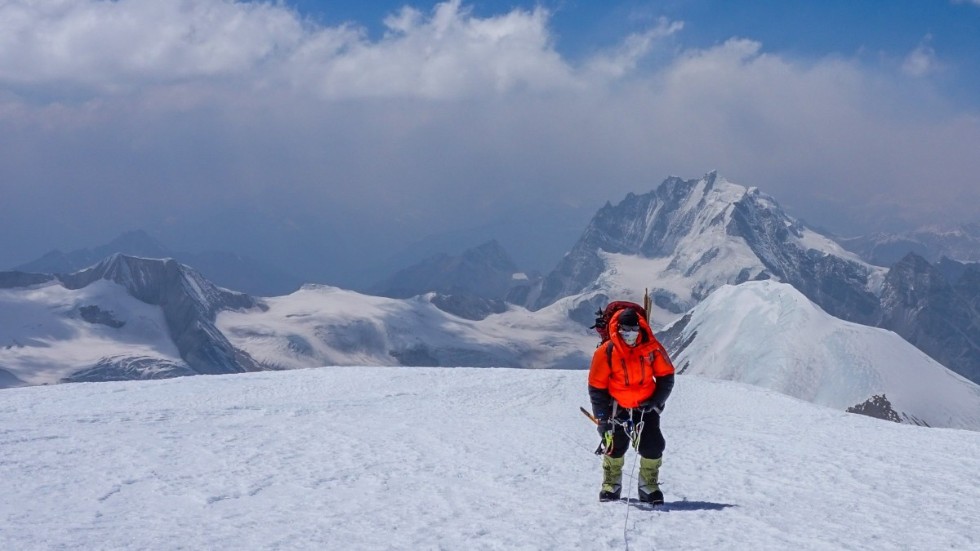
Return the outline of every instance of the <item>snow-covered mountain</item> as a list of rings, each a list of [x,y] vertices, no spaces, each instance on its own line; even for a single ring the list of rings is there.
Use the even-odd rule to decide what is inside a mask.
[[[976,482],[980,433],[892,424],[821,407],[766,390],[687,374],[679,376],[661,423],[668,443],[661,478],[667,503],[659,511],[636,503],[597,503],[601,475],[594,428],[576,409],[587,403],[585,371],[546,370],[332,367],[319,369],[149,381],[7,389],[0,403],[3,497],[0,501],[0,549],[296,549],[417,550],[421,549],[528,550],[862,549],[977,549],[980,520],[980,486]],[[635,498],[635,456],[628,452],[623,490]]]
[[[581,297],[567,297],[537,312],[509,304],[505,311],[475,321],[448,312],[438,304],[435,292],[406,299],[377,297],[331,287],[308,285],[290,295],[260,299],[218,288],[190,268],[171,260],[151,260],[115,255],[88,270],[61,276],[0,272],[0,387],[78,381],[161,378],[185,375],[307,368],[325,365],[450,366],[585,369],[598,337],[573,319]],[[700,306],[683,320],[709,318],[711,326],[728,327],[726,336],[739,344],[738,365],[754,367],[733,372],[698,371],[704,374],[766,386],[770,381],[793,379],[792,385],[769,388],[844,410],[880,394],[888,398],[905,418],[939,426],[980,428],[980,423],[962,411],[980,412],[980,392],[948,382],[959,379],[890,332],[841,321],[823,313],[791,287],[771,281],[742,283],[733,293],[724,287],[707,298],[710,316]],[[706,343],[729,342],[706,336],[703,329],[672,336],[695,325],[681,323],[665,333],[665,340],[675,346],[679,366],[717,366],[716,348],[689,346],[695,333]],[[854,349],[862,369],[837,371],[832,385],[817,375],[825,350],[811,346],[814,332],[848,335],[852,340],[835,348],[834,361],[841,361],[840,350]],[[930,381],[919,385],[939,385],[909,403],[906,379],[898,375],[911,366]],[[755,309],[781,312],[776,317],[755,317],[745,306],[744,295],[756,296]],[[938,415],[945,403],[958,403],[955,414]],[[916,359],[896,367],[896,356]],[[759,294],[758,289],[779,290]]]
[[[911,231],[899,233],[877,233],[867,236],[835,238],[842,246],[858,254],[863,258],[876,265],[889,266],[899,261],[909,253],[914,253],[933,263],[939,262],[944,257],[963,262],[980,262],[980,223],[970,223],[948,228],[938,227],[926,227]]]
[[[253,308],[260,306],[252,297],[217,287],[194,270],[171,259],[146,259],[115,254],[90,268],[71,274],[50,275],[13,272],[0,273],[0,371],[10,386],[61,382],[166,377],[194,374],[231,373],[261,369],[247,354],[234,348],[214,325],[215,315],[224,309]]]
[[[217,287],[194,270],[177,262],[114,255],[93,267],[67,276],[0,272],[0,387],[59,382],[150,378],[341,365],[459,366],[543,368],[586,368],[597,338],[588,328],[596,309],[611,299],[640,300],[642,289],[650,289],[654,301],[653,324],[662,327],[683,316],[689,324],[701,302],[713,298],[712,323],[735,328],[726,334],[754,353],[751,370],[702,373],[758,384],[825,405],[935,426],[977,426],[966,410],[980,411],[975,391],[945,382],[957,379],[899,339],[885,340],[881,331],[848,323],[837,318],[889,328],[974,382],[980,379],[980,268],[962,265],[946,271],[958,274],[954,285],[924,261],[902,261],[890,270],[866,264],[831,240],[788,217],[771,198],[754,189],[737,186],[712,173],[698,180],[667,179],[656,191],[601,208],[577,245],[553,273],[525,296],[534,309],[457,294],[428,293],[402,299],[373,296],[311,284],[290,295],[260,299]],[[763,309],[783,312],[768,332],[755,331],[738,317],[745,299],[727,291],[716,297],[714,291],[736,283],[749,290],[783,288],[775,282],[787,283],[802,294],[786,301],[786,291],[762,293]],[[841,353],[829,357],[805,346],[813,332],[853,338],[838,349],[861,348],[859,369],[835,373],[830,387],[814,357],[843,362]],[[674,341],[685,365],[714,365],[713,350],[703,332],[678,335]],[[470,273],[472,281],[497,281],[513,268],[492,242],[476,261],[451,263],[455,274],[480,264],[493,272],[485,279]],[[911,359],[937,388],[911,401],[896,354]],[[829,314],[815,328],[801,321],[816,319],[814,302]],[[707,345],[682,348],[697,333]],[[938,406],[952,397],[957,409],[951,413]]]
[[[569,319],[563,303],[534,313],[509,305],[504,312],[490,315],[481,320],[471,320],[447,312],[435,302],[440,296],[430,293],[408,299],[394,299],[367,295],[328,286],[308,285],[288,296],[262,299],[262,308],[223,311],[217,318],[217,326],[236,347],[247,352],[265,367],[274,369],[312,367],[329,364],[354,365],[459,366],[541,368],[587,368],[596,342],[595,335]]]
[[[907,423],[980,430],[980,387],[949,370],[892,332],[837,319],[824,312],[791,286],[770,280],[721,287],[661,334],[679,372],[747,383],[776,391],[810,402],[843,410],[864,405],[862,411]],[[873,403],[880,406],[877,411],[866,411]]]
[[[0,272],[0,388],[62,382],[152,378],[319,366],[326,364],[357,365],[500,366],[538,368],[587,367],[595,335],[569,319],[561,305],[533,313],[518,307],[504,305],[504,311],[479,322],[451,313],[435,292],[407,299],[389,299],[323,286],[309,285],[290,295],[261,299],[219,288],[191,268],[170,259],[160,260],[114,255],[91,268],[73,274],[55,275]]]
[[[611,300],[630,299],[638,301],[647,288],[653,300],[652,325],[662,327],[680,317],[721,286],[757,280],[772,280],[790,284],[828,313],[844,320],[890,329],[952,370],[980,384],[980,307],[980,285],[970,285],[971,277],[943,283],[910,261],[899,262],[890,269],[869,264],[831,239],[788,216],[773,199],[755,188],[739,187],[713,172],[698,180],[667,179],[655,190],[644,195],[629,194],[619,205],[608,204],[599,210],[579,240],[554,271],[528,293],[524,304],[534,310],[564,298],[573,299],[572,318],[587,326],[593,323],[596,311]],[[945,271],[959,274],[976,269],[946,260]]]
[[[678,367],[703,375],[762,386],[809,401],[843,410],[863,404],[877,396],[886,396],[903,422],[980,430],[980,387],[956,375],[892,332],[848,322],[830,316],[789,285],[769,280],[721,287],[663,334]],[[431,304],[432,294],[405,301],[367,296],[331,287],[308,286],[293,295],[265,300],[263,309],[226,310],[218,316],[217,325],[232,343],[266,367],[292,369],[326,364],[586,368],[597,338],[567,318],[577,299],[571,296],[535,313],[515,306],[478,322],[452,317]]]
[[[597,307],[609,300],[650,290],[655,307],[653,320],[656,325],[668,323],[697,304],[719,286],[753,280],[772,279],[789,283],[830,313],[844,319],[868,323],[875,319],[877,308],[876,293],[886,270],[867,264],[829,238],[812,230],[787,215],[772,198],[756,189],[736,185],[713,172],[698,180],[666,179],[655,191],[642,195],[631,194],[616,206],[609,204],[600,209],[576,245],[528,299],[528,306],[536,310],[564,297],[579,295],[582,306],[578,311],[579,320],[586,323]]]

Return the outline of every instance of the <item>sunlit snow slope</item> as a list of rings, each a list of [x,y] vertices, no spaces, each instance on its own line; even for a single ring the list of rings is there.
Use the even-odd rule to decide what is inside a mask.
[[[677,323],[684,327],[674,339],[680,352],[673,359],[676,367],[683,372],[756,385],[812,402],[840,409],[858,405],[877,395],[885,395],[903,422],[926,424],[930,426],[980,430],[980,387],[947,369],[892,332],[840,320],[824,312],[791,286],[770,280],[719,288],[689,313],[689,317]]]
[[[63,378],[103,361],[121,358],[151,359],[160,364],[177,366],[189,372],[170,336],[161,309],[141,301],[126,293],[123,287],[107,280],[100,280],[80,289],[69,289],[56,281],[28,288],[0,289],[0,369],[15,377],[20,384],[41,384],[56,383]]]
[[[264,308],[221,312],[215,324],[236,347],[247,352],[264,366],[274,368],[296,368],[326,365],[393,365],[552,368],[586,368],[598,339],[595,333],[569,320],[560,304],[534,313],[518,306],[475,322],[441,311],[430,302],[431,294],[407,299],[393,299],[366,295],[329,286],[306,285],[291,295],[263,299]]]
[[[636,550],[782,549],[980,549],[980,485],[976,484],[980,433],[894,424],[824,408],[755,387],[681,374],[662,420],[668,443],[662,475],[667,504],[661,511],[626,503],[598,503],[600,462],[592,453],[598,436],[577,408],[587,402],[585,371],[352,367],[194,377],[155,381],[60,385],[5,390],[0,405],[0,479],[4,480],[0,512],[0,549],[543,549]],[[628,455],[627,472],[635,470],[634,455]]]

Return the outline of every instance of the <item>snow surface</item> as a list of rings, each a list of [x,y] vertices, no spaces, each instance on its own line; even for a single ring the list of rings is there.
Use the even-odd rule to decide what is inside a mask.
[[[186,366],[169,335],[162,311],[158,306],[149,305],[129,295],[124,287],[107,280],[99,280],[81,289],[71,291],[56,281],[28,288],[0,289],[0,367],[30,385],[54,383],[75,372],[91,367],[101,359],[120,356],[155,358]],[[79,310],[86,306],[97,306],[102,310],[111,313],[113,319],[126,324],[118,328],[84,321]]]
[[[963,428],[980,431],[980,387],[942,366],[893,332],[841,320],[826,313],[791,286],[770,280],[723,286],[715,291],[690,312],[691,320],[683,330],[681,342],[691,342],[672,358],[676,367],[687,373],[757,385],[811,402],[843,410],[861,403],[875,395],[885,394],[896,411],[910,416],[905,422],[924,423],[936,427]]]
[[[265,309],[220,312],[215,324],[234,345],[266,365],[289,369],[327,365],[398,365],[400,360],[390,352],[420,350],[441,360],[438,365],[465,365],[481,367],[496,365],[529,368],[587,368],[597,341],[596,333],[570,320],[565,304],[555,305],[534,313],[513,305],[505,312],[477,321],[461,318],[440,310],[430,302],[434,295],[424,295],[404,300],[372,296],[328,286],[307,285],[293,294],[265,299]]]
[[[5,487],[0,505],[0,549],[612,549],[869,549],[980,549],[980,486],[977,481],[980,433],[895,424],[827,409],[754,387],[681,374],[662,420],[668,444],[662,475],[667,504],[660,511],[634,503],[598,503],[600,471],[594,428],[576,409],[587,403],[585,371],[544,370],[344,367],[132,382],[72,384],[4,390],[0,404],[0,473]],[[635,472],[635,455],[627,455],[626,472]]]

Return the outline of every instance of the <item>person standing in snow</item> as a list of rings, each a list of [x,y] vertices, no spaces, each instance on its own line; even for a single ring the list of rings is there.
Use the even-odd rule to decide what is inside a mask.
[[[625,454],[633,437],[640,459],[638,491],[640,501],[661,505],[665,501],[658,482],[665,442],[660,426],[660,417],[674,384],[674,368],[664,347],[657,341],[647,321],[634,310],[627,308],[615,315],[609,322],[609,340],[596,349],[591,362],[588,385],[591,404],[605,448],[603,459],[603,481],[599,497],[600,501],[619,500]]]

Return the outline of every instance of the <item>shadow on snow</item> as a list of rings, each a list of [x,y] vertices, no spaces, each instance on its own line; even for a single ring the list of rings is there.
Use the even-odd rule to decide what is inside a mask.
[[[684,500],[671,502],[667,502],[662,505],[657,506],[631,499],[629,504],[634,507],[641,510],[658,511],[715,511],[722,510],[737,506],[733,504],[719,503],[701,501],[692,501]]]

